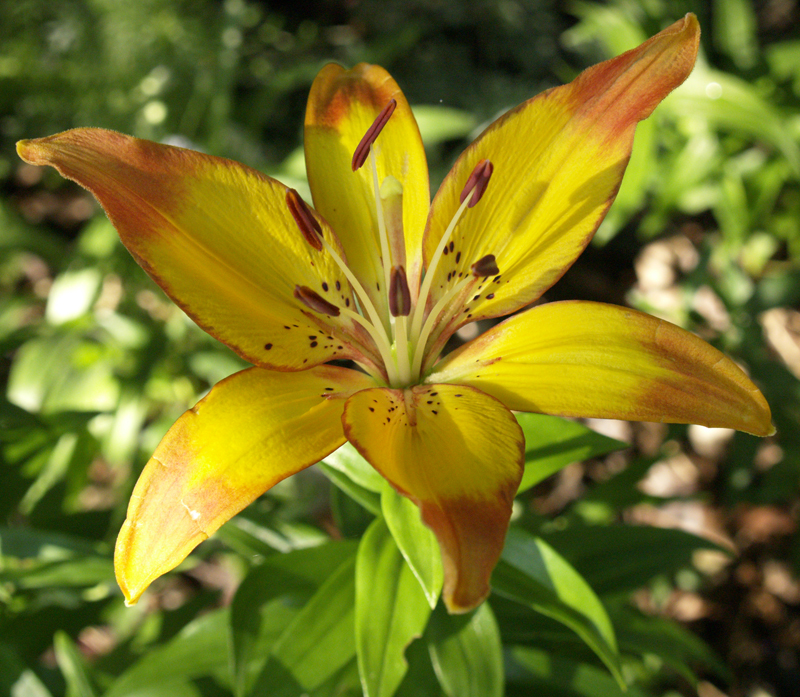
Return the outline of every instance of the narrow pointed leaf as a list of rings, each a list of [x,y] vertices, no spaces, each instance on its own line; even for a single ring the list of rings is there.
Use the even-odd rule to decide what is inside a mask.
[[[541,540],[517,528],[512,528],[508,536],[502,559],[493,577],[493,585],[497,593],[526,605],[574,630],[605,664],[619,682],[623,684],[616,641],[610,620],[601,602],[580,574],[549,546]]]
[[[501,697],[504,693],[504,675],[501,639],[497,623],[487,602],[471,613],[461,616],[450,616],[440,612],[434,614],[427,637],[433,667],[447,697]]]
[[[145,653],[142,658],[121,675],[102,697],[139,697],[150,694],[166,697],[170,695],[184,695],[183,687],[188,681],[226,671],[228,666],[228,634],[226,630],[228,619],[228,610],[217,610],[202,616],[186,625],[181,632],[165,645]]]
[[[530,676],[522,677],[519,681],[526,693],[534,695],[558,695],[562,697],[648,697],[651,693],[643,690],[634,685],[630,686],[612,679],[601,668],[566,657],[561,657],[540,649],[525,647],[514,647],[511,654],[515,663],[530,671]]]
[[[58,631],[54,637],[54,649],[56,660],[67,685],[67,697],[96,697],[96,693],[92,685],[84,658],[70,637],[64,631]]]
[[[359,547],[356,568],[356,645],[360,675],[366,697],[392,697],[409,667],[403,653],[412,640],[422,635],[431,610],[419,583],[406,563],[384,521],[379,518],[374,521],[364,536]]]
[[[600,456],[627,447],[625,443],[602,435],[579,423],[548,415],[529,413],[519,413],[515,415],[525,435],[525,470],[519,489],[519,493],[528,489],[569,464]]]
[[[419,509],[408,499],[400,495],[386,482],[381,495],[381,507],[385,521],[399,549],[421,586],[432,610],[436,605],[442,588],[443,574],[440,551],[434,534],[421,521]]]
[[[329,465],[327,459],[318,465],[319,469],[327,476],[329,480],[345,494],[355,501],[364,508],[375,515],[381,515],[381,502],[380,497],[374,492],[361,486],[345,474],[340,470]]]
[[[355,585],[354,580],[354,559],[350,558],[340,565],[319,589],[286,629],[276,643],[271,656],[251,691],[251,695],[299,695],[309,692],[323,683],[349,662],[355,656],[354,625]]]
[[[308,600],[324,581],[340,567],[342,562],[355,555],[355,544],[346,542],[332,543],[282,554],[273,555],[249,573],[241,583],[231,604],[231,650],[235,688],[238,695],[245,694],[251,663],[260,657],[255,653],[260,645],[260,638],[266,621],[262,609],[274,599],[283,596]],[[267,656],[261,656],[262,662],[266,662]]]

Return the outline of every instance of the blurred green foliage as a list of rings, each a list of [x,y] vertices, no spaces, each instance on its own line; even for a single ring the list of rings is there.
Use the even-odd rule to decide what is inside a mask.
[[[302,189],[301,123],[308,86],[325,61],[381,63],[394,74],[419,116],[435,186],[463,145],[497,114],[590,64],[633,47],[688,11],[697,12],[704,30],[702,55],[694,74],[638,129],[635,150],[619,197],[596,239],[598,248],[667,254],[668,284],[628,283],[628,301],[696,331],[745,364],[773,407],[778,436],[766,442],[736,433],[722,455],[704,457],[715,474],[695,499],[712,501],[724,517],[755,507],[795,512],[800,464],[800,265],[800,44],[797,3],[669,0],[558,3],[542,0],[256,2],[195,0],[20,0],[0,8],[0,343],[6,385],[0,398],[0,694],[81,696],[266,694],[369,695],[619,695],[695,693],[698,680],[778,691],[798,674],[747,676],[682,625],[631,600],[646,591],[654,602],[685,586],[711,584],[694,563],[698,552],[719,547],[683,531],[622,524],[632,508],[670,503],[637,487],[657,460],[680,451],[699,459],[686,427],[669,427],[655,447],[629,449],[582,495],[547,515],[536,513],[550,475],[579,460],[600,464],[619,444],[578,425],[550,417],[524,416],[528,465],[517,518],[488,604],[463,619],[429,606],[441,582],[422,527],[354,452],[345,448],[322,465],[280,484],[225,526],[134,608],[125,609],[112,575],[112,545],[138,472],[172,422],[216,381],[244,366],[239,358],[195,327],[135,265],[106,219],[84,194],[52,173],[21,165],[13,141],[89,124],[186,145],[245,162]],[[772,559],[800,575],[800,538],[790,528]],[[408,615],[400,627],[390,617],[398,604]]]

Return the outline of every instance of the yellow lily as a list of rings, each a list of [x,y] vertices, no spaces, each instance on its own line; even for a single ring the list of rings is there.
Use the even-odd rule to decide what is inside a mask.
[[[443,599],[451,612],[469,611],[489,594],[489,577],[500,555],[523,466],[524,440],[511,409],[571,416],[692,423],[730,427],[761,435],[773,433],[769,408],[761,393],[733,362],[689,332],[634,310],[587,302],[553,303],[522,311],[442,359],[445,342],[465,323],[511,314],[532,303],[564,273],[588,243],[614,199],[630,154],[635,125],[691,73],[699,41],[699,25],[691,13],[632,51],[585,70],[571,83],[540,94],[499,118],[458,159],[431,204],[424,148],[411,109],[395,82],[381,67],[362,64],[350,70],[326,65],[311,87],[305,122],[305,151],[314,211],[293,190],[241,164],[98,129],[80,129],[17,144],[20,156],[30,164],[49,165],[94,193],[137,262],[198,325],[255,365],[220,382],[168,431],[137,483],[116,548],[116,574],[127,601],[133,604],[152,581],[180,563],[196,545],[277,482],[327,456],[348,440],[397,490],[415,502],[440,543],[445,573]],[[346,359],[355,369],[329,363]]]

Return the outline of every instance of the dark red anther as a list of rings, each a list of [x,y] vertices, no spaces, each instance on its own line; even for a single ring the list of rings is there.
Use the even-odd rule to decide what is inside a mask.
[[[306,203],[294,189],[288,189],[286,193],[286,202],[293,217],[298,227],[309,245],[318,251],[321,251],[323,247],[322,240],[322,228]]]
[[[294,291],[294,297],[300,301],[315,312],[336,317],[341,313],[339,308],[323,298],[317,293],[308,287],[297,285]]]
[[[404,316],[408,316],[411,309],[411,297],[405,270],[403,266],[392,266],[390,274],[389,307],[391,313],[393,317]]]
[[[500,273],[497,265],[495,256],[492,253],[483,257],[471,265],[472,274],[478,277],[483,277],[494,276]]]
[[[493,172],[493,164],[488,160],[485,159],[478,162],[473,170],[464,187],[460,196],[460,203],[463,203],[472,193],[468,206],[470,208],[475,206],[483,195],[487,187]]]
[[[354,172],[362,167],[366,161],[371,147],[395,110],[397,103],[395,99],[391,99],[388,103],[376,118],[359,143],[354,152],[351,165]]]

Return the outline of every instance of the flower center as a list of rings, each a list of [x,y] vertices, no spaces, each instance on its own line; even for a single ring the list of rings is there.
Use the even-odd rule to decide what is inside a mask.
[[[293,296],[315,313],[336,317],[343,315],[360,324],[373,341],[383,361],[384,378],[389,386],[404,389],[421,381],[423,369],[431,366],[433,356],[427,354],[429,340],[434,327],[452,319],[460,305],[455,301],[481,279],[500,274],[494,255],[487,255],[471,264],[471,273],[453,275],[451,284],[434,304],[431,294],[432,280],[442,257],[453,251],[452,235],[465,211],[478,203],[486,189],[494,167],[487,159],[478,162],[462,190],[459,207],[448,225],[427,265],[415,298],[410,289],[405,269],[406,257],[402,210],[402,184],[389,174],[381,182],[379,178],[374,145],[397,105],[393,98],[380,113],[355,149],[352,160],[354,173],[368,162],[371,169],[380,249],[377,266],[383,270],[383,287],[387,293],[388,316],[381,316],[361,283],[339,254],[324,237],[318,220],[296,191],[289,188],[286,195],[287,205],[307,243],[317,251],[327,253],[342,270],[350,283],[357,301],[356,308],[340,307],[326,300],[310,288],[297,286]]]

